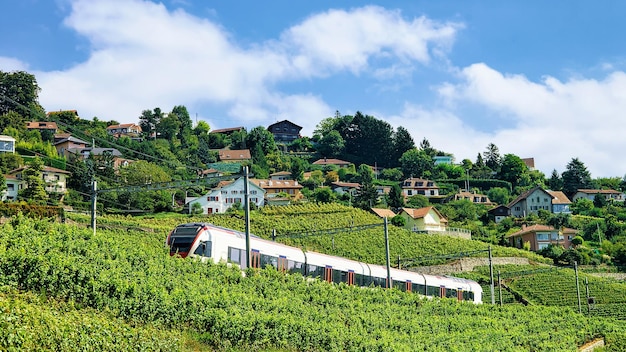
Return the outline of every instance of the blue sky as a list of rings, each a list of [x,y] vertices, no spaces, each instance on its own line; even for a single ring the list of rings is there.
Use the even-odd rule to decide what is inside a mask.
[[[502,153],[534,158],[536,167],[549,176],[554,168],[560,173],[574,156],[583,161],[594,177],[623,177],[626,173],[626,139],[621,131],[626,131],[626,45],[623,40],[626,1],[399,1],[293,1],[119,0],[24,0],[3,2],[0,26],[0,71],[24,70],[34,74],[41,88],[40,102],[47,111],[77,109],[82,119],[114,120],[122,123],[137,122],[142,110],[158,107],[167,112],[175,105],[185,105],[194,119],[207,121],[212,128],[265,126],[285,118],[303,127],[303,134],[311,136],[318,122],[338,111],[343,115],[361,112],[409,129],[417,144],[425,137],[435,148],[454,154],[457,161],[467,158],[473,161],[493,142]]]

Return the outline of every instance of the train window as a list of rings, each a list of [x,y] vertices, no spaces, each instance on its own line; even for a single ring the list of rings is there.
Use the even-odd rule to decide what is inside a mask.
[[[303,263],[295,261],[289,260],[287,262],[287,269],[289,273],[299,273],[304,274],[303,271],[303,267],[304,267]]]
[[[398,289],[404,291],[406,287],[406,284],[407,283],[396,280],[392,280],[393,286],[393,287]]]
[[[360,286],[368,286],[370,283],[370,277],[365,275],[359,274],[355,274],[355,284],[356,284]]]
[[[453,289],[447,288],[445,293],[445,297],[450,298],[456,298],[457,296],[457,290]]]
[[[386,287],[386,278],[372,277],[372,279],[374,286],[379,287]]]
[[[278,266],[277,262],[278,260],[279,259],[273,256],[263,254],[261,255],[260,256],[260,267],[263,268],[270,266],[277,268]]]
[[[471,291],[463,291],[463,299],[466,300],[473,301],[474,299],[474,293]]]
[[[245,268],[246,266],[245,251],[242,250],[237,248],[232,247],[228,247],[228,260],[233,263],[238,264],[241,268]]]
[[[412,286],[413,286],[412,289],[414,292],[426,295],[427,294],[426,290],[427,286],[425,285],[413,283]]]
[[[438,287],[431,286],[427,286],[426,293],[427,296],[440,296],[440,288]]]
[[[333,275],[333,282],[337,283],[346,282],[347,282],[347,277],[348,273],[344,271],[338,270],[334,270]]]
[[[206,257],[211,257],[212,242],[210,241],[204,241],[206,242],[201,242],[194,252],[194,254],[199,255]]]
[[[324,272],[325,267],[321,267],[314,265],[310,264],[309,266],[308,264],[306,275],[313,277],[322,277]]]

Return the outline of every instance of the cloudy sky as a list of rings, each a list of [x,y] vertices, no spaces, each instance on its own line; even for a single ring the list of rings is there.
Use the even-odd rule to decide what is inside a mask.
[[[47,111],[77,109],[82,119],[114,120],[122,123],[137,122],[142,111],[158,107],[168,112],[176,105],[186,105],[194,120],[206,120],[213,129],[240,126],[250,129],[287,119],[303,127],[303,135],[311,135],[318,122],[339,112],[347,116],[359,111],[408,129],[417,143],[425,138],[437,149],[454,154],[456,160],[474,159],[493,142],[502,153],[534,158],[537,169],[549,176],[553,169],[561,173],[572,158],[580,158],[594,177],[624,177],[626,166],[626,117],[626,41],[622,38],[626,28],[626,1],[529,0],[521,1],[390,0],[369,2],[316,0],[310,1],[110,0],[23,0],[3,2],[0,26],[0,71],[24,70],[35,75],[41,89],[40,102]]]

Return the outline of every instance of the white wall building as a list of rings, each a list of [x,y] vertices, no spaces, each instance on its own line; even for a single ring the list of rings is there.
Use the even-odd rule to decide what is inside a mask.
[[[242,177],[234,181],[224,181],[219,183],[219,185],[206,194],[191,200],[187,203],[189,213],[191,214],[196,203],[201,205],[202,210],[202,214],[225,213],[234,203],[244,203],[244,178]],[[250,204],[254,204],[259,207],[264,206],[264,200],[265,190],[250,181],[248,186],[249,194],[249,198]]]
[[[15,152],[15,147],[16,141],[13,137],[5,135],[0,135],[0,152],[16,153]]]
[[[18,193],[23,187],[24,182],[11,175],[5,175],[6,184],[7,188],[2,192],[1,199],[3,201],[16,201],[17,199]]]

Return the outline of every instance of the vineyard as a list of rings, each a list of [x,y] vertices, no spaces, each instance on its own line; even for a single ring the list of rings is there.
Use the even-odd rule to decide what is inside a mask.
[[[307,203],[301,205],[265,207],[261,210],[251,212],[250,221],[251,233],[264,238],[271,239],[274,231],[278,242],[311,250],[376,264],[386,264],[383,220],[374,214],[358,209],[337,204],[323,204]],[[388,224],[391,258],[414,258],[428,256],[439,253],[450,253],[484,251],[490,246],[483,242],[436,235],[418,234]],[[182,216],[178,214],[167,217],[161,216],[157,218],[141,217],[141,227],[165,234],[179,224],[185,222],[209,222],[216,225],[241,231],[245,229],[243,214],[230,213],[205,216]],[[507,257],[525,257],[534,262],[547,263],[551,261],[534,253],[513,248],[498,246],[492,246],[494,256]],[[138,227],[138,219],[121,216],[98,219],[99,226],[125,229]],[[86,224],[90,222],[86,215],[70,214],[69,218]],[[370,228],[357,230],[353,228],[372,225]],[[486,257],[488,252],[483,252],[480,256]],[[439,262],[429,262],[429,266]]]
[[[497,303],[499,299],[499,293],[503,291],[503,303],[520,303],[521,297],[527,304],[566,307],[578,310],[578,296],[581,296],[581,311],[587,315],[611,317],[622,320],[626,320],[626,283],[611,279],[597,277],[579,271],[578,290],[576,284],[576,277],[574,269],[554,267],[549,268],[534,266],[509,266],[495,266],[495,270],[500,271],[502,275],[503,286],[509,288],[501,290],[497,287],[495,293]],[[489,267],[484,266],[475,268],[475,273],[459,274],[461,276],[475,280],[484,284],[484,301],[490,299],[488,285]],[[591,298],[589,302],[587,296]]]
[[[162,234],[149,234],[138,231],[101,231],[94,236],[90,229],[17,218],[0,228],[0,284],[85,309],[108,313],[141,331],[149,332],[151,328],[184,329],[170,339],[173,348],[184,348],[173,346],[181,335],[197,337],[197,342],[216,349],[244,348],[325,351],[364,350],[501,350],[572,350],[595,336],[605,336],[608,341],[619,341],[626,334],[615,321],[596,318],[590,319],[567,308],[478,306],[446,299],[432,301],[395,290],[369,289],[304,280],[298,275],[284,275],[273,270],[249,271],[244,278],[236,268],[169,257],[162,244]],[[3,340],[0,349],[19,349],[37,342],[38,336],[25,336],[23,340]],[[104,332],[79,330],[80,339],[95,339]]]
[[[17,217],[0,228],[0,306],[6,312],[1,321],[0,350],[28,350],[30,345],[49,350],[84,350],[85,341],[93,341],[100,351],[133,343],[138,350],[184,350],[375,351],[451,350],[492,351],[529,351],[573,350],[595,337],[604,337],[611,350],[620,351],[625,349],[626,330],[621,322],[612,319],[582,315],[569,306],[476,305],[454,300],[428,300],[414,294],[376,288],[363,288],[305,280],[299,275],[285,275],[274,270],[248,271],[244,277],[237,268],[170,257],[163,245],[165,234],[181,221],[208,221],[224,226],[241,229],[243,223],[238,216],[225,215],[211,218],[165,217],[146,219],[115,217],[98,219],[103,228],[95,233],[79,224],[63,224]],[[360,210],[353,214],[341,207],[327,213],[322,206],[316,216],[314,208],[307,217],[296,212],[257,214],[252,218],[253,232],[270,237],[273,228],[280,234],[296,230],[305,231],[371,224],[379,220]],[[423,240],[428,249],[419,249],[420,242],[415,238],[428,239],[433,236],[415,235],[390,228],[390,241],[395,251],[416,255],[442,248],[451,252],[465,244],[480,247],[480,243],[458,240],[429,243]],[[370,247],[379,240],[361,234],[349,233],[336,235],[334,243],[326,235],[290,239],[314,246],[348,252],[351,242]],[[373,256],[381,247],[353,252],[354,256]],[[36,323],[55,327],[53,337],[46,339],[47,330]],[[407,250],[394,235],[410,241]],[[313,226],[307,230],[300,222]],[[83,222],[73,215],[71,221]],[[358,235],[367,239],[356,242]]]
[[[71,301],[67,303],[45,298],[30,292],[23,293],[4,285],[0,294],[0,346],[1,350],[18,350],[83,351],[88,350],[109,351],[132,350],[141,351],[176,350],[181,348],[182,335],[180,331],[159,329],[149,326],[133,327],[122,319],[88,308],[80,308]]]

